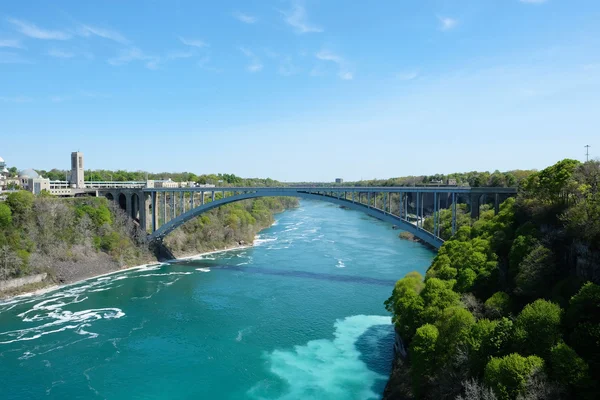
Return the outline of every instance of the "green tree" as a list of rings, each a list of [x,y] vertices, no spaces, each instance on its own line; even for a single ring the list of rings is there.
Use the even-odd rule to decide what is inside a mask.
[[[564,343],[560,343],[551,348],[550,359],[551,377],[557,381],[567,385],[579,387],[589,384],[588,365],[573,349]]]
[[[589,363],[593,379],[600,382],[600,285],[588,282],[580,289],[578,293],[571,298],[566,317],[567,325],[571,333],[569,338],[569,342],[577,352]]]
[[[496,317],[499,316],[506,316],[510,311],[512,307],[511,297],[506,292],[495,292],[491,297],[486,300],[484,304],[488,313]]]
[[[535,354],[546,357],[549,353],[551,347],[559,341],[561,337],[561,322],[562,310],[557,304],[541,299],[539,299],[534,302],[525,306],[516,319],[516,329],[515,333],[517,341],[521,345],[521,349],[524,354]]]
[[[500,358],[492,357],[486,366],[484,376],[485,383],[492,388],[500,400],[515,400],[519,394],[525,392],[527,381],[534,373],[543,368],[544,364],[543,360],[536,356],[524,357],[516,353],[514,353]]]
[[[409,352],[411,359],[411,375],[414,393],[418,399],[423,390],[424,386],[428,379],[434,372],[436,368],[436,344],[439,333],[437,328],[434,325],[426,324],[417,329],[409,348]]]
[[[25,221],[32,210],[34,202],[34,196],[31,192],[25,191],[17,191],[19,192],[10,193],[7,197],[6,204],[10,207],[13,216],[17,223]]]
[[[12,213],[11,209],[8,205],[4,203],[0,203],[0,228],[6,229],[7,228],[11,225],[12,221]]]
[[[519,271],[515,279],[516,283],[515,291],[517,294],[531,298],[546,297],[550,293],[552,286],[547,282],[556,282],[558,273],[554,255],[551,250],[538,243],[531,251],[521,262],[519,266]]]
[[[424,286],[423,278],[418,272],[411,272],[396,283],[391,297],[384,303],[387,310],[393,313],[392,321],[402,336],[407,339],[411,338],[415,333],[416,329],[420,326],[421,316],[424,306],[424,301],[419,295]]]

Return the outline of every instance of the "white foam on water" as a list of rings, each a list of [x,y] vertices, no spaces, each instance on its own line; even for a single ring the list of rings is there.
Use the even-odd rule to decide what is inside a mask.
[[[254,242],[254,246],[260,246],[266,243],[273,242],[277,240],[277,238],[268,238],[262,239],[259,234],[255,238]]]
[[[237,264],[237,266],[240,266],[249,264],[249,262],[244,262]]]
[[[344,260],[338,259],[338,264],[337,262],[336,268],[345,268],[346,266],[343,261]]]
[[[252,328],[253,327],[248,327],[238,331],[238,335],[237,335],[235,340],[238,342],[241,342],[243,338],[245,333],[247,333],[251,332]]]
[[[210,269],[208,268],[196,268],[197,271],[203,272],[207,273],[205,272],[210,272]]]
[[[271,372],[287,384],[287,391],[277,399],[281,400],[314,399],[339,399],[356,400],[379,399],[380,395],[371,389],[375,381],[388,378],[371,370],[361,359],[361,354],[356,347],[356,342],[370,327],[391,324],[391,317],[358,315],[339,320],[334,323],[335,331],[333,340],[327,339],[313,340],[303,345],[296,346],[290,350],[276,350],[266,355]],[[252,398],[264,399],[269,386],[259,383],[247,392]]]

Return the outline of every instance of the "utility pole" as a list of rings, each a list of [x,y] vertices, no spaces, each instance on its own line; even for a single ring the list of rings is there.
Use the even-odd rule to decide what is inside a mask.
[[[586,148],[586,162],[590,161],[589,160],[589,148],[592,146],[588,145],[583,146]]]

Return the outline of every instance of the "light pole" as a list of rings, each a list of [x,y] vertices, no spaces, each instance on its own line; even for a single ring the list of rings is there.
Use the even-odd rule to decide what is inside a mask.
[[[589,148],[592,146],[588,145],[583,146],[586,148],[586,162],[590,161],[589,160]]]

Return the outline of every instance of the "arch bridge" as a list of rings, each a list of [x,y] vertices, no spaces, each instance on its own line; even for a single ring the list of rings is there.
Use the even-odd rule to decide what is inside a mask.
[[[207,211],[233,202],[262,197],[274,197],[285,196],[324,201],[363,212],[368,215],[397,226],[437,249],[445,242],[440,236],[440,209],[450,209],[452,213],[452,233],[456,232],[457,203],[469,203],[472,218],[478,218],[481,201],[493,200],[495,212],[498,212],[500,202],[518,192],[516,188],[431,187],[335,187],[217,187],[118,189],[99,190],[97,193],[117,202],[128,215],[138,222],[142,230],[148,233],[150,241],[162,241],[165,236],[186,222],[193,219]],[[433,230],[429,231],[424,228],[424,221],[427,216],[433,216]]]

